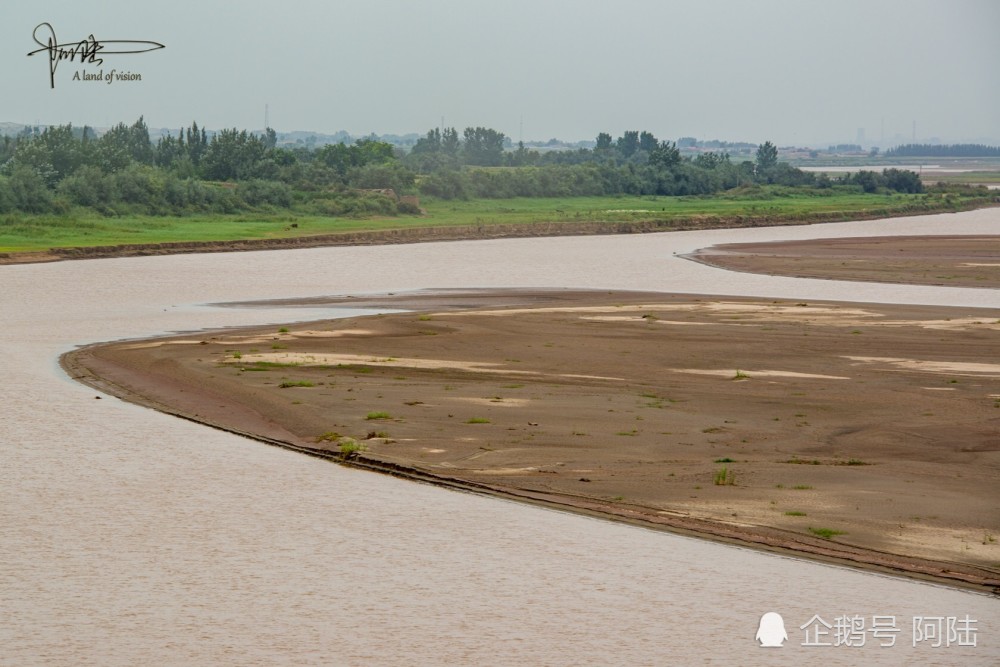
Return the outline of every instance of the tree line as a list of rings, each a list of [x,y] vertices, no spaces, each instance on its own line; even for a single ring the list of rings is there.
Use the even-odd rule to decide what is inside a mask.
[[[978,144],[958,144],[944,145],[922,144],[907,144],[886,150],[884,156],[890,157],[1000,157],[1000,147]]]
[[[327,215],[369,215],[419,212],[410,204],[400,204],[373,191],[391,189],[399,194],[413,192],[445,199],[637,195],[706,195],[743,186],[767,184],[824,188],[848,185],[871,193],[880,189],[919,193],[922,187],[916,173],[894,170],[847,175],[835,180],[802,171],[778,160],[778,150],[770,140],[758,146],[753,160],[733,161],[727,152],[714,151],[683,158],[675,142],[659,139],[647,131],[627,131],[616,138],[602,131],[592,149],[544,152],[529,150],[521,143],[511,151],[505,134],[485,127],[431,129],[406,153],[386,142],[368,139],[319,147],[279,147],[276,133],[269,127],[262,135],[233,128],[210,134],[196,123],[152,142],[143,117],[130,125],[120,123],[99,136],[89,127],[55,126],[4,139],[0,147],[0,212],[59,213],[83,206],[107,215],[142,213],[157,215],[293,208],[302,212]]]

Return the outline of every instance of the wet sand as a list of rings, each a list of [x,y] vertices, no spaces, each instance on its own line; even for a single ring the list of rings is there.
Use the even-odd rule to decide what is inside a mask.
[[[226,331],[89,347],[63,358],[71,376],[122,398],[304,451],[340,459],[343,450],[362,449],[347,462],[422,480],[685,532],[1000,591],[1000,366],[995,355],[1000,328],[996,313],[975,309],[801,302],[629,292],[511,291],[459,291],[289,302],[406,308],[415,312]]]
[[[1000,288],[1000,236],[902,236],[894,237],[849,238],[763,243],[723,244],[697,252],[692,258],[705,263],[736,271],[801,277],[912,284],[959,286],[983,288]]]

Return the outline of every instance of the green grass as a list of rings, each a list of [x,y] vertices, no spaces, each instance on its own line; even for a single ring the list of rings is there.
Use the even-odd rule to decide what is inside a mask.
[[[828,540],[832,539],[835,536],[846,534],[845,532],[828,528],[819,528],[809,527],[808,530],[815,535]]]
[[[787,516],[792,516],[797,517],[806,516],[806,512],[796,511],[786,511],[784,514]]]
[[[303,380],[299,381],[287,381],[280,383],[279,388],[306,387],[315,387],[314,383],[308,381]]]
[[[381,411],[368,412],[365,418],[367,420],[383,420],[392,419],[391,415],[387,412]]]
[[[109,218],[85,209],[76,209],[65,215],[8,214],[0,217],[0,252],[40,251],[55,247],[77,247],[193,241],[221,241],[282,238],[335,233],[425,227],[578,222],[676,222],[744,217],[784,221],[807,222],[820,216],[884,215],[940,209],[945,204],[929,195],[888,195],[848,193],[821,194],[784,188],[762,188],[702,197],[672,197],[638,196],[488,199],[449,201],[421,197],[421,205],[428,214],[417,219],[409,216],[367,219],[328,217],[288,212],[277,213],[201,214],[181,217],[128,215]],[[966,199],[956,195],[953,200],[961,204]]]
[[[344,438],[340,445],[340,451],[342,458],[346,460],[354,458],[366,450],[366,445],[351,438]]]
[[[476,417],[468,419],[465,423],[470,424],[488,424],[492,422],[489,419],[485,418]]]

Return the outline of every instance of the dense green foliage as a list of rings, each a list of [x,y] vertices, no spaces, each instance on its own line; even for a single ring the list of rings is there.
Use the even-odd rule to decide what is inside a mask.
[[[56,126],[28,132],[0,144],[0,213],[63,214],[80,207],[108,216],[293,211],[304,215],[365,216],[420,212],[413,203],[398,203],[398,195],[413,193],[449,200],[475,198],[709,195],[752,185],[764,185],[872,192],[887,191],[921,193],[920,177],[909,171],[862,172],[833,179],[799,170],[779,160],[777,148],[769,140],[756,148],[755,160],[733,161],[727,152],[706,152],[683,158],[675,142],[660,140],[648,131],[627,131],[617,138],[601,132],[593,149],[539,152],[520,144],[511,151],[504,133],[482,127],[432,129],[406,155],[381,140],[363,139],[352,144],[332,143],[319,148],[279,146],[273,129],[259,134],[229,128],[211,134],[196,124],[153,142],[143,118],[130,125],[119,124],[98,137],[89,127]]]

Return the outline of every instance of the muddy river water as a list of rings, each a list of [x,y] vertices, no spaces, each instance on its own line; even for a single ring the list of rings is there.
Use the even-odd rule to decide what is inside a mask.
[[[708,542],[350,470],[190,423],[96,393],[64,376],[57,357],[77,344],[206,328],[330,317],[333,309],[228,308],[210,305],[229,301],[454,287],[592,287],[789,298],[1000,307],[1000,291],[810,280],[731,273],[682,259],[677,256],[714,243],[895,234],[1000,234],[1000,210],[828,225],[644,235],[500,240],[98,260],[0,267],[0,665],[538,665],[859,664],[1000,665],[1000,598]],[[788,638],[782,648],[759,648],[754,636],[765,611],[782,615]]]

